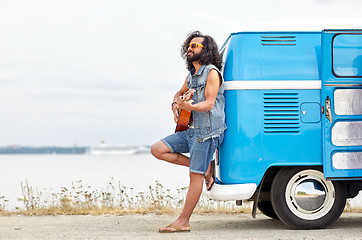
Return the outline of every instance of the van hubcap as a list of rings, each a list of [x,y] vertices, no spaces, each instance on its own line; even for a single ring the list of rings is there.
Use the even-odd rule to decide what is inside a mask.
[[[334,187],[332,182],[324,180],[323,174],[319,171],[315,170],[304,170],[294,175],[290,180],[287,185],[285,195],[286,201],[289,208],[297,217],[308,220],[313,220],[318,219],[322,217],[328,213],[333,206],[335,200],[334,193]]]

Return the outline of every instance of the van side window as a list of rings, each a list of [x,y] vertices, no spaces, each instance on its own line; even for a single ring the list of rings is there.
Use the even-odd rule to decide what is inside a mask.
[[[333,74],[337,77],[362,77],[362,48],[360,44],[362,40],[362,34],[339,34],[334,37],[333,42],[333,55],[332,59],[333,63]]]

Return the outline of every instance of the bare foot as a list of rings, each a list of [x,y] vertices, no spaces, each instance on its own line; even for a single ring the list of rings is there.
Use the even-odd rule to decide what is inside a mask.
[[[210,177],[207,181],[205,178],[205,182],[206,188],[209,192],[209,190],[213,184],[214,183],[214,179],[211,175]]]
[[[214,163],[212,162],[211,162],[206,172],[205,181],[206,188],[208,191],[212,189],[211,188],[214,182],[214,176],[213,178],[214,172],[213,174],[214,169],[212,164]]]
[[[174,224],[171,224],[162,228],[159,228],[159,232],[161,233],[172,232],[189,232],[190,230],[190,226],[178,226]]]

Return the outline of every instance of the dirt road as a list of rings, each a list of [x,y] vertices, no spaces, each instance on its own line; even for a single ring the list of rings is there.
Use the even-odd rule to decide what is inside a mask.
[[[340,219],[329,229],[319,230],[291,230],[279,221],[268,218],[260,214],[254,219],[248,214],[226,215],[194,215],[191,220],[191,233],[171,233],[161,234],[157,232],[158,227],[170,224],[176,216],[148,214],[144,215],[102,216],[46,216],[36,217],[22,216],[0,217],[0,239],[329,239],[362,239],[362,213],[344,213]]]

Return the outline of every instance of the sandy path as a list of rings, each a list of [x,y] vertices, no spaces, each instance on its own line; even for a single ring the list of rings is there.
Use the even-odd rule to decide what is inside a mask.
[[[279,221],[271,219],[259,214],[255,220],[248,214],[226,215],[194,215],[191,222],[192,226],[192,233],[183,233],[161,234],[157,231],[158,227],[169,224],[176,216],[150,214],[144,215],[104,216],[44,216],[38,217],[34,216],[30,217],[22,216],[0,217],[0,239],[339,239],[362,239],[362,214],[356,214],[344,213],[340,219],[329,229],[319,230],[291,230],[287,228]]]

